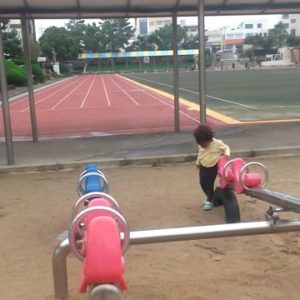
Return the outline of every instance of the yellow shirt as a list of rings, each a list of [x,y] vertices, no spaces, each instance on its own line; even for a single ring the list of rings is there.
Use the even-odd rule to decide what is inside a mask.
[[[196,161],[196,165],[200,165],[200,164],[205,167],[211,167],[215,165],[218,161],[218,160],[221,155],[225,155],[230,156],[230,150],[229,146],[224,143],[220,140],[213,138],[213,139],[206,148],[202,148],[201,146],[198,146],[199,148],[198,156]]]

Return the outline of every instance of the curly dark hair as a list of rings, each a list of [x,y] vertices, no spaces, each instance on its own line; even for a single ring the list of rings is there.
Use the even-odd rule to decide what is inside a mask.
[[[207,142],[212,140],[214,136],[214,132],[213,132],[212,128],[206,125],[200,125],[194,130],[193,135],[197,143],[200,144],[204,142]]]

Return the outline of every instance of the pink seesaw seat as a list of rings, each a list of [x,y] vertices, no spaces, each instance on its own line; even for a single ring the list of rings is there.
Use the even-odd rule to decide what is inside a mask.
[[[227,167],[225,171],[225,176],[223,176],[223,171],[226,164],[229,160],[230,159],[226,156],[221,156],[218,161],[218,172],[219,180],[220,180],[219,184],[221,188],[227,188],[229,183],[232,182],[233,182],[234,176],[230,166]]]
[[[229,160],[226,156],[221,156],[218,162],[218,174],[220,178],[220,188],[224,188],[228,187],[228,184],[232,184],[234,189],[237,194],[244,193],[244,185],[248,188],[260,186],[262,181],[261,175],[257,173],[253,172],[246,172],[248,171],[243,172],[242,178],[241,178],[243,185],[241,184],[240,179],[240,172],[244,165],[246,164],[243,159],[239,158],[235,158],[232,163],[226,169],[223,175],[223,169],[225,165]]]
[[[86,218],[85,223],[86,229],[83,244],[84,242],[84,251],[85,258],[83,264],[79,287],[79,293],[85,293],[89,285],[107,284],[113,284],[118,286],[122,290],[127,290],[127,284],[124,277],[125,262],[122,253],[119,228],[117,222],[108,213],[96,212],[91,214]],[[94,199],[89,203],[89,207],[98,206],[109,206],[108,200],[103,199]]]

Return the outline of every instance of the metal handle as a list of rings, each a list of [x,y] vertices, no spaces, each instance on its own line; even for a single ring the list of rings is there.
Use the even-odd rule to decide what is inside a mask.
[[[242,187],[246,190],[250,190],[249,189],[244,183],[242,179],[243,176],[246,170],[249,169],[250,166],[254,166],[255,165],[260,167],[263,171],[264,175],[264,179],[263,183],[258,187],[263,188],[267,185],[269,177],[268,171],[266,167],[261,163],[257,162],[250,162],[246,164],[241,168],[241,169],[239,173],[239,182]]]
[[[231,159],[233,160],[230,160],[225,164],[223,168],[222,172],[221,176],[222,174],[222,178],[223,178],[227,181],[228,181],[225,175],[226,175],[226,170],[235,160],[236,159]]]
[[[79,178],[78,186],[77,190],[79,195],[80,196],[84,195],[86,192],[82,185],[85,179],[89,176],[98,176],[102,182],[103,184],[103,192],[108,193],[109,187],[108,181],[107,180],[105,176],[101,171],[91,172],[84,171],[80,177]]]
[[[91,200],[94,198],[103,198],[108,201],[109,201],[113,209],[114,209],[119,212],[121,211],[118,203],[117,200],[108,194],[101,192],[92,192],[84,195],[79,198],[73,207],[72,214],[72,220],[75,218],[79,211],[81,205],[83,205],[85,201],[90,200]]]
[[[85,170],[79,175],[79,179],[80,178],[88,172],[89,171]],[[102,175],[103,175],[105,174],[101,171],[97,169],[97,170],[94,171],[97,172]]]
[[[81,234],[82,228],[79,227],[85,224],[85,219],[90,213],[99,212],[103,212],[110,213],[111,217],[115,219],[120,229],[120,233],[123,232],[123,236],[122,241],[120,237],[120,241],[122,248],[122,254],[124,255],[128,247],[130,239],[129,231],[127,222],[125,218],[118,212],[114,209],[102,206],[97,206],[88,208],[78,214],[73,221],[70,227],[68,235],[70,245],[71,249],[77,258],[78,258],[83,262],[84,256],[81,249],[79,248],[81,243],[76,239],[76,232]]]

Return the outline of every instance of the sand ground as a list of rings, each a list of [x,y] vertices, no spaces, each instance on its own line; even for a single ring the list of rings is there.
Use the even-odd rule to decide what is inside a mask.
[[[126,300],[212,300],[216,299],[229,300],[235,299],[244,300],[274,300],[278,299],[297,300],[300,296],[300,232],[279,234],[225,238],[147,245],[131,246],[126,254],[126,276],[130,289],[121,297]],[[72,207],[79,197],[76,192],[78,177],[81,171],[68,171],[10,174],[0,175],[1,186],[0,209],[1,240],[0,255],[0,299],[7,300],[49,300],[54,298],[51,262],[52,251],[58,243],[57,236],[69,227]],[[192,163],[175,165],[135,167],[107,168],[103,170],[110,183],[110,194],[117,199],[132,230],[216,224],[224,223],[224,209],[219,207],[210,212],[203,212],[201,208],[203,196],[199,188],[196,169]],[[269,168],[270,178],[268,188],[288,194],[300,196],[300,157],[286,157],[284,158],[262,158],[258,160]],[[264,220],[264,214],[269,205],[264,202],[242,195],[238,196],[242,221]],[[81,264],[72,254],[67,258],[70,300],[88,299],[87,295],[80,295],[76,292]],[[299,218],[295,213],[285,213],[282,218]]]

